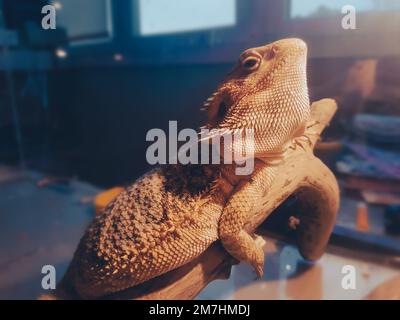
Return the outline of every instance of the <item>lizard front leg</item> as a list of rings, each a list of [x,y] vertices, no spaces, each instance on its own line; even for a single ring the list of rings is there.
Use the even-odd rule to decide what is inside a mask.
[[[261,244],[245,231],[244,227],[247,222],[257,210],[261,199],[265,194],[269,188],[276,174],[276,167],[268,167],[264,166],[257,169],[249,181],[239,184],[235,189],[224,208],[219,223],[219,237],[224,247],[232,256],[241,261],[245,261],[253,266],[256,272],[259,277],[263,276],[264,254]]]

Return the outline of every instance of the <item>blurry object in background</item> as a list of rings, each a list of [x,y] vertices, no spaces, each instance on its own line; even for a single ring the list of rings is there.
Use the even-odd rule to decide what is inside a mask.
[[[344,143],[345,149],[344,154],[337,160],[337,169],[340,173],[357,176],[383,179],[384,178],[392,180],[400,180],[400,153],[398,152],[384,150],[374,147],[362,144],[350,143]]]
[[[124,191],[124,188],[120,187],[114,187],[114,188],[103,191],[96,195],[94,199],[95,213],[97,215],[112,201],[115,197],[123,191]]]
[[[41,178],[37,183],[36,182],[37,187],[41,188],[48,187],[54,185],[61,185],[59,184],[65,185],[69,185],[71,179],[66,177],[58,177],[52,176],[49,176]]]
[[[348,129],[348,136],[343,143],[344,147],[342,153],[337,159],[336,167],[338,172],[342,174],[342,180],[344,189],[358,191],[357,196],[353,192],[353,196],[364,199],[367,203],[376,205],[375,208],[380,208],[380,212],[376,212],[372,210],[369,223],[367,208],[365,203],[357,206],[356,224],[355,229],[362,232],[374,233],[378,230],[369,230],[381,224],[381,229],[377,234],[383,235],[386,233],[396,234],[393,232],[389,232],[388,224],[392,227],[393,221],[383,217],[383,206],[391,204],[398,204],[400,201],[400,118],[393,116],[386,116],[378,114],[356,114],[352,122],[353,125]],[[343,214],[349,215],[348,211]]]
[[[370,125],[378,124],[380,129],[386,130],[378,134],[384,134],[391,135],[390,128],[395,128],[395,132],[399,133],[398,124],[400,120],[395,120],[393,116],[400,116],[400,79],[398,76],[400,73],[400,58],[397,56],[390,57],[381,57],[374,59],[363,59],[359,60],[349,59],[349,61],[342,59],[341,60],[335,59],[323,60],[328,66],[319,66],[320,63],[312,68],[322,67],[327,69],[323,72],[315,70],[317,78],[310,84],[312,88],[312,94],[318,97],[333,93],[339,105],[338,116],[329,133],[336,133],[342,136],[352,133],[353,128],[349,124],[354,118],[354,123],[358,130],[375,130]]]
[[[357,61],[349,68],[344,84],[344,88],[343,90],[345,94],[350,94],[355,92],[359,94],[363,98],[368,97],[372,92],[375,87],[376,83],[376,79],[377,59],[366,59]]]
[[[42,7],[48,4],[48,0],[34,0],[36,1],[28,0],[17,0],[19,1],[11,0],[3,0],[3,7],[5,23],[5,27],[9,29],[18,29],[22,28],[27,21],[31,21],[40,27],[41,23],[41,20],[43,16],[41,13]]]
[[[400,193],[396,194],[397,193],[380,192],[376,192],[365,190],[361,190],[361,194],[363,198],[367,203],[372,204],[385,205],[396,204],[400,203]]]
[[[68,53],[65,49],[61,48],[57,48],[55,51],[55,53],[56,57],[60,59],[64,59],[68,57]]]
[[[63,7],[62,3],[60,1],[54,0],[56,1],[52,1],[51,3],[55,8],[57,10],[61,10]]]
[[[357,215],[356,226],[357,230],[363,232],[367,232],[370,230],[368,214],[368,209],[367,205],[363,202],[359,202],[357,206]]]
[[[367,98],[364,104],[363,111],[362,112],[393,116],[392,115],[400,116],[400,58],[398,56],[379,58],[377,69],[376,80],[376,85],[372,93]]]
[[[390,234],[396,235],[400,235],[400,203],[399,201],[397,205],[391,205],[387,207],[386,207],[384,215],[385,215],[385,227],[386,231]]]
[[[341,12],[341,8],[346,5],[350,4],[356,8],[359,12],[373,11],[374,12],[381,11],[400,10],[400,4],[398,1],[386,0],[353,0],[350,2],[347,0],[337,0],[333,1],[319,0],[309,0],[305,2],[304,0],[291,0],[291,7],[290,16],[293,18],[297,18],[320,17],[332,15],[337,15],[338,12]]]
[[[17,32],[13,30],[9,30],[0,28],[0,47],[6,47],[8,48],[17,46],[19,43],[18,33]],[[4,69],[7,67],[4,65],[3,64],[2,69]]]
[[[342,180],[342,184],[345,189],[356,190],[368,190],[377,192],[390,193],[396,193],[394,194],[400,193],[400,181],[391,179],[374,179],[355,176],[345,175]]]
[[[115,53],[113,57],[114,60],[118,62],[120,62],[124,60],[124,56],[123,55],[119,53]]]
[[[350,176],[360,178],[374,179],[375,185],[380,183],[384,184],[383,188],[373,188],[367,190],[373,190],[379,192],[384,192],[395,193],[394,197],[400,190],[396,189],[395,184],[390,185],[389,181],[400,181],[400,117],[365,114],[359,114],[354,117],[353,125],[349,131],[350,141],[343,142],[344,148],[342,155],[338,157],[336,165],[338,172],[347,175],[346,179]],[[366,190],[367,186],[360,181],[359,189]]]
[[[111,41],[113,34],[113,26],[112,15],[111,0],[58,0],[50,2],[56,6],[57,14],[57,26],[61,26],[67,30],[67,34],[71,44],[87,44]]]
[[[42,27],[31,21],[29,21],[24,24],[23,32],[26,44],[28,47],[36,49],[52,49],[59,46],[65,46],[68,42],[66,32],[64,28],[57,28],[53,30],[44,30]]]
[[[26,178],[26,174],[23,172],[19,170],[12,168],[6,166],[0,165],[0,184],[3,183],[14,182]]]
[[[85,195],[83,196],[79,199],[79,203],[83,205],[89,204],[93,204],[94,198],[93,196],[89,196]]]
[[[289,2],[288,19],[282,23],[280,28],[293,36],[301,37],[307,41],[310,46],[313,57],[328,57],[332,58],[343,57],[373,57],[397,55],[400,49],[400,42],[392,40],[398,38],[398,31],[400,27],[400,5],[399,1],[365,0],[355,0],[350,2],[346,0],[329,1],[321,0],[293,0]],[[355,30],[344,30],[341,23],[346,12],[342,13],[342,8],[347,5],[351,5],[356,10],[356,18],[354,24]]]
[[[59,45],[66,45],[67,41],[65,30],[57,24],[57,28],[53,30],[44,30],[41,25],[41,20],[43,16],[41,12],[43,7],[49,2],[47,1],[29,1],[24,0],[18,1],[8,0],[4,0],[3,7],[4,14],[6,19],[5,27],[9,29],[19,31],[22,44],[32,49],[51,49]]]
[[[331,152],[337,152],[341,150],[342,148],[343,147],[341,142],[339,141],[325,141],[323,142],[318,142],[315,149],[317,151],[326,152],[324,151]]]
[[[392,116],[386,116],[374,114],[359,114],[355,116],[353,123],[352,132],[358,137],[356,138],[361,138],[368,143],[372,143],[377,144],[400,148],[400,117]]]
[[[17,71],[30,71],[30,74],[25,74],[28,79],[33,80],[32,78],[39,77],[38,73],[49,70],[52,66],[51,56],[50,52],[41,50],[42,51],[35,51],[26,49],[18,48],[6,48],[11,50],[6,50],[0,53],[0,71],[8,71],[12,72]],[[41,83],[40,80],[33,81],[37,82],[32,85],[40,86]]]
[[[26,164],[25,157],[27,145],[29,145],[29,139],[23,129],[24,124],[32,122],[32,117],[24,117],[24,112],[32,110],[35,100],[38,100],[43,109],[34,114],[44,114],[42,122],[46,127],[48,116],[47,111],[49,104],[47,80],[47,72],[53,65],[53,51],[56,47],[67,45],[67,40],[65,30],[59,27],[54,30],[43,30],[41,23],[43,17],[42,9],[49,1],[35,1],[23,0],[19,1],[5,0],[0,3],[5,20],[4,27],[8,29],[0,29],[0,70],[5,71],[5,88],[4,92],[6,111],[1,110],[4,123],[12,123],[20,166],[24,168]],[[30,100],[29,108],[24,108],[22,103]],[[8,140],[5,153],[9,154]],[[0,129],[7,129],[7,127],[2,127],[0,122]],[[11,109],[11,114],[7,109]]]
[[[187,32],[205,29],[211,29],[219,27],[227,27],[235,25],[236,21],[236,0],[192,0],[188,1],[174,0],[139,0],[139,12],[140,16],[139,31],[141,35],[145,36],[172,33]]]
[[[0,0],[0,28],[5,28],[5,22],[3,12],[3,0]]]
[[[73,182],[77,182],[77,179],[72,178],[68,177],[58,176],[44,176],[36,182],[36,186],[41,189],[53,190],[63,194],[70,194],[74,192],[73,187],[72,188]]]

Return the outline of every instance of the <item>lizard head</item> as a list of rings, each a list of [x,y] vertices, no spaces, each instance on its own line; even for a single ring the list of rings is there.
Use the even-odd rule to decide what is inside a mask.
[[[309,113],[309,103],[306,74],[307,47],[303,40],[293,38],[280,40],[263,46],[249,49],[241,54],[238,62],[219,87],[204,104],[208,117],[207,128],[223,132],[234,132],[245,129],[254,129],[254,135],[255,157],[281,152],[288,143],[296,136],[303,132]]]

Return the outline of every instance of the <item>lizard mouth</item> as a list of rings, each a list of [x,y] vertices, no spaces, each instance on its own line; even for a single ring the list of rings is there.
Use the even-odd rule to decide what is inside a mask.
[[[203,106],[203,110],[207,111],[208,115],[208,121],[207,128],[213,128],[217,126],[224,120],[229,111],[231,104],[231,100],[226,93],[219,91],[215,91],[206,101]]]

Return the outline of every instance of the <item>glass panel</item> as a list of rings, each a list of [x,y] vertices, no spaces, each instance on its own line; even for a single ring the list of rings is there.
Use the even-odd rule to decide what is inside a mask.
[[[192,31],[196,30],[207,29],[218,27],[225,27],[234,25],[236,21],[236,7],[235,0],[162,0],[139,0],[139,9],[140,31],[141,35],[151,35]]]
[[[112,32],[111,13],[111,9],[110,0],[59,0],[51,2],[57,10],[57,26],[64,27],[67,31],[68,36],[71,41],[91,41],[106,40],[110,37]]]

